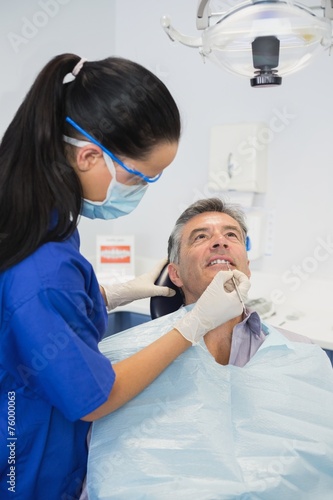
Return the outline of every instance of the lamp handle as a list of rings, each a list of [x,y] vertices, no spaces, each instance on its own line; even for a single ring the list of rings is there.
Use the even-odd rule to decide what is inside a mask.
[[[208,5],[210,0],[199,0],[197,11],[196,25],[198,30],[202,30],[206,29],[209,25],[209,7]]]

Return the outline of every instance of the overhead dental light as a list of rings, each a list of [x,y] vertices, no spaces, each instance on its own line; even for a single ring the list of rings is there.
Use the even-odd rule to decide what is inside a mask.
[[[221,12],[212,12],[210,6],[210,0],[199,0],[196,21],[197,29],[202,31],[202,36],[194,37],[184,35],[172,27],[170,17],[164,16],[161,21],[164,29],[172,41],[177,41],[190,47],[198,48],[205,61],[206,57],[232,73],[250,78],[251,87],[263,87],[281,85],[283,76],[292,73],[304,67],[312,60],[315,55],[332,46],[333,0],[322,0],[322,6],[309,8],[290,0],[248,0]],[[320,9],[321,17],[313,13],[315,9]]]

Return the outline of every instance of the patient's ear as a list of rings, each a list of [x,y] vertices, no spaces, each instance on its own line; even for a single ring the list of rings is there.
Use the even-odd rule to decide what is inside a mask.
[[[172,263],[171,262],[168,266],[168,271],[170,279],[176,286],[180,288],[181,287],[183,286],[183,283],[181,279],[180,278],[178,270],[179,265]]]

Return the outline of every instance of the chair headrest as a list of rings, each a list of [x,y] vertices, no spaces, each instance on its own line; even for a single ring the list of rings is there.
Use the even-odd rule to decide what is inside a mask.
[[[161,296],[151,297],[150,304],[150,311],[152,319],[155,319],[161,316],[163,316],[175,311],[180,308],[183,304],[183,296],[181,291],[170,279],[168,272],[168,263],[163,268],[159,276],[155,282],[155,285],[166,286],[175,290],[176,294],[172,297],[165,297]]]

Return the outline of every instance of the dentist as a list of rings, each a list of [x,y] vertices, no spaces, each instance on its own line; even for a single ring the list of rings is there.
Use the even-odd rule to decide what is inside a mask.
[[[164,84],[148,70],[133,62],[114,57],[91,63],[72,54],[55,56],[40,72],[5,133],[0,146],[0,422],[0,497],[30,500],[79,498],[87,466],[87,435],[91,422],[117,409],[144,389],[177,357],[210,330],[242,313],[236,291],[227,292],[223,284],[233,276],[231,271],[218,273],[193,309],[170,331],[141,351],[113,366],[99,351],[98,346],[107,326],[107,312],[100,288],[91,265],[80,253],[77,225],[80,214],[92,218],[112,219],[128,214],[137,206],[148,187],[157,180],[176,155],[180,133],[180,118],[176,104]],[[169,293],[168,290],[157,290],[139,280],[123,290],[107,290],[105,296],[109,308],[151,293]],[[239,288],[245,299],[249,286],[246,276],[239,280]],[[66,83],[67,76],[72,73],[75,78]]]

